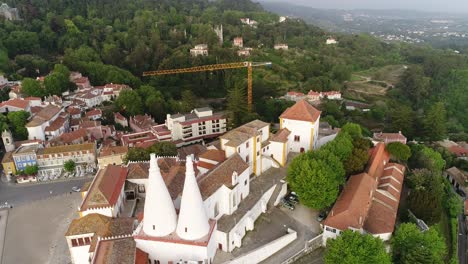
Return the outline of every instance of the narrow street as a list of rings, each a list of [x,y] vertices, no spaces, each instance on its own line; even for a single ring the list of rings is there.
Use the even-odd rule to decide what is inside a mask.
[[[458,251],[459,263],[462,264],[468,264],[467,254],[468,248],[467,249],[468,242],[468,238],[466,232],[466,228],[464,222],[463,216],[461,214],[458,218],[459,231],[458,234]]]

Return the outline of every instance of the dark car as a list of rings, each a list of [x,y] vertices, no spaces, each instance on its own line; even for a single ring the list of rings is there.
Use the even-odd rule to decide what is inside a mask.
[[[281,206],[291,210],[294,210],[295,208],[294,204],[292,204],[285,199],[283,199],[285,198],[281,199]]]
[[[319,222],[323,221],[326,217],[327,216],[326,212],[320,212],[318,216],[317,217],[317,221]]]

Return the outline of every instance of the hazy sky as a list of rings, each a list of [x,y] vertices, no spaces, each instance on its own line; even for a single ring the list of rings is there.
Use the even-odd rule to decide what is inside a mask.
[[[296,0],[289,2],[299,5],[305,5],[318,8],[349,9],[408,9],[441,12],[458,12],[468,13],[468,0]],[[264,1],[268,1],[272,2],[276,1],[281,2],[287,2],[284,0],[261,0]]]

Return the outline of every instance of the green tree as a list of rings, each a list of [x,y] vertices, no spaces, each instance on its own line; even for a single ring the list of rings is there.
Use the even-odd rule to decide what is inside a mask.
[[[393,262],[396,264],[423,263],[430,263],[439,264],[445,263],[444,258],[447,252],[445,242],[438,232],[434,228],[430,228],[427,232],[421,232],[415,224],[411,223],[403,223],[398,228],[391,241],[392,248]]]
[[[446,164],[440,153],[434,150],[423,145],[411,145],[411,151],[413,154],[409,160],[410,167],[415,168],[426,168],[432,171],[436,172],[440,172],[444,169]]]
[[[342,161],[345,161],[352,153],[353,149],[353,145],[351,136],[345,132],[340,132],[336,138],[332,141],[326,144],[322,147],[323,149],[328,150],[335,155]]]
[[[405,105],[402,105],[396,108],[395,108],[389,112],[390,121],[390,130],[394,132],[400,131],[409,138],[412,138],[414,135],[415,112],[410,107]]]
[[[140,97],[136,91],[132,90],[125,90],[120,93],[118,98],[116,100],[116,106],[117,106],[119,110],[124,110],[127,114],[132,116],[140,114],[143,112],[143,106],[142,101]]]
[[[334,157],[324,158],[320,159],[314,158],[309,154],[301,154],[293,160],[288,168],[287,178],[292,190],[294,190],[299,196],[302,203],[307,206],[316,209],[322,209],[331,205],[336,199],[338,195],[339,186],[344,182],[344,171],[341,163],[338,158]],[[341,168],[343,175],[337,175],[337,171],[332,168]],[[329,151],[327,155],[332,155]],[[343,179],[340,182],[339,178]]]
[[[41,97],[46,96],[45,91],[41,86],[40,82],[37,81],[30,78],[24,78],[22,82],[22,88],[21,92],[25,94],[26,96]]]
[[[126,155],[124,159],[124,163],[128,163],[130,161],[145,161],[149,160],[150,156],[147,150],[142,148],[134,147],[136,148],[130,148]]]
[[[358,148],[354,148],[351,155],[344,161],[344,166],[346,170],[346,174],[348,175],[352,175],[358,173],[363,172],[369,158],[368,150],[366,149]]]
[[[432,105],[427,112],[423,120],[424,129],[424,133],[427,138],[431,141],[437,141],[446,138],[447,134],[447,123],[445,106],[441,101]]]
[[[340,132],[344,132],[349,134],[352,138],[354,140],[362,137],[362,130],[360,125],[359,124],[351,123],[347,123],[342,127]]]
[[[37,174],[38,170],[38,165],[27,165],[24,170],[24,173],[27,175],[33,175]]]
[[[196,106],[196,98],[192,91],[190,90],[184,90],[182,93],[181,103],[182,111],[185,112],[189,112],[195,108]]]
[[[9,112],[7,116],[8,120],[12,127],[13,131],[12,131],[15,138],[20,140],[24,140],[28,138],[28,131],[25,126],[30,115],[28,112],[24,111],[18,111],[14,112]]]
[[[397,86],[411,101],[413,103],[418,106],[428,97],[429,93],[430,83],[430,79],[424,75],[423,69],[419,66],[411,66],[405,71],[400,80]]]
[[[172,142],[157,142],[147,149],[149,153],[154,153],[159,156],[175,156],[178,154],[176,145]]]
[[[227,101],[227,107],[226,107],[229,117],[230,127],[233,128],[242,125],[244,121],[248,111],[247,110],[245,89],[240,86],[228,90]]]
[[[423,219],[426,223],[431,224],[437,223],[443,213],[442,200],[444,196],[443,179],[441,175],[427,169],[415,169],[407,176],[409,184],[412,189],[408,198],[408,205],[410,210],[419,218]]]
[[[393,142],[386,145],[386,150],[391,154],[392,158],[393,158],[399,161],[406,161],[410,158],[411,154],[411,150],[409,146],[406,145],[399,142]]]
[[[324,260],[326,264],[334,264],[338,263],[347,264],[366,264],[368,263],[391,264],[391,257],[386,252],[384,244],[380,238],[376,238],[369,234],[362,235],[358,232],[355,232],[350,230],[346,230],[339,236],[335,239],[331,239],[327,241],[327,247],[325,253]]]
[[[76,167],[76,163],[72,160],[69,160],[64,163],[64,170],[69,173],[73,173],[75,171]]]

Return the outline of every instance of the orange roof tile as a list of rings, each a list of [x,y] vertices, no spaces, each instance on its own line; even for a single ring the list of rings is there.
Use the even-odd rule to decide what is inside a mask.
[[[320,117],[321,112],[308,103],[306,100],[300,100],[295,104],[287,109],[281,114],[280,118],[287,119],[303,121],[314,122]]]
[[[225,154],[226,153],[222,150],[218,150],[210,149],[200,155],[199,158],[201,158],[218,162],[221,162],[225,160],[226,159]]]

